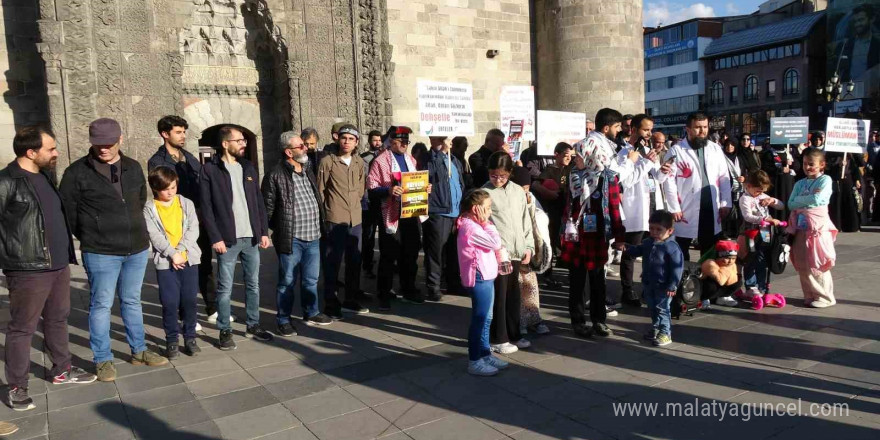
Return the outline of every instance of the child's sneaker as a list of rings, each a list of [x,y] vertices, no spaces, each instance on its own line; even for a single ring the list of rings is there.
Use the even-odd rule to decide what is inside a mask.
[[[493,376],[498,373],[498,369],[489,364],[484,361],[484,358],[476,361],[469,361],[468,369],[468,373],[473,375],[480,376]]]
[[[655,329],[653,329],[647,333],[643,334],[643,339],[649,341],[655,341],[657,338],[659,334],[659,330]]]
[[[702,310],[710,310],[711,308],[711,301],[708,299],[701,301],[699,309]]]
[[[716,299],[716,304],[729,307],[734,307],[738,305],[738,302],[730,296],[725,296],[727,297],[720,297]]]
[[[660,347],[668,345],[672,343],[672,340],[670,336],[666,334],[661,334],[654,340],[653,345],[659,347]]]

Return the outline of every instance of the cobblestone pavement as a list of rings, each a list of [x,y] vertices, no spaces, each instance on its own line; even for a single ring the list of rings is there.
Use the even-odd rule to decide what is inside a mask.
[[[393,303],[393,311],[351,317],[320,329],[297,324],[298,336],[262,343],[243,338],[243,324],[233,324],[239,349],[223,353],[213,347],[219,331],[203,322],[199,357],[184,356],[163,368],[134,367],[127,363],[129,353],[117,307],[114,311],[112,346],[120,375],[115,383],[55,386],[43,381],[47,361],[39,334],[33,340],[31,392],[38,408],[21,414],[0,406],[0,420],[12,420],[22,428],[11,439],[322,439],[513,439],[702,438],[791,438],[880,439],[880,232],[876,231],[839,235],[838,265],[833,271],[839,305],[828,309],[804,309],[794,270],[774,278],[773,289],[785,293],[790,304],[783,309],[718,308],[673,322],[675,343],[658,350],[641,339],[648,326],[647,309],[625,309],[609,321],[615,336],[601,340],[576,339],[568,327],[565,291],[542,291],[542,312],[552,331],[548,336],[529,336],[534,346],[509,356],[512,366],[494,378],[476,378],[466,374],[466,339],[470,299],[448,294],[441,303],[420,305]],[[78,365],[92,370],[87,328],[88,291],[83,270],[76,266],[72,288],[71,347]],[[154,272],[149,269],[142,296],[149,344],[161,344],[164,338]],[[276,257],[270,249],[262,254],[262,325],[274,330],[274,288]],[[0,328],[8,323],[8,297],[5,290],[0,291]],[[241,284],[235,285],[234,312],[243,317]],[[615,414],[625,403],[639,404],[640,414]],[[767,404],[775,409],[799,411],[801,415],[768,415]],[[651,404],[658,404],[656,416],[645,415]],[[612,280],[609,288],[619,289],[619,282]]]

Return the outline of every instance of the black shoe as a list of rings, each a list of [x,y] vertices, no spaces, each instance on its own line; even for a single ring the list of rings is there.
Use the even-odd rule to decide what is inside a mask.
[[[381,311],[387,311],[391,310],[391,300],[392,296],[388,295],[390,296],[380,296],[378,309]]]
[[[182,352],[189,356],[195,356],[202,351],[201,350],[197,343],[196,339],[186,339],[184,345]]]
[[[279,335],[283,337],[288,337],[298,335],[295,329],[291,323],[283,323],[278,325],[277,330]]]
[[[168,360],[176,360],[179,356],[179,346],[178,342],[166,342],[166,351],[165,355]]]
[[[425,303],[425,299],[419,296],[415,295],[404,295],[402,299],[403,303],[404,302],[420,305]]]
[[[218,348],[223,351],[236,350],[236,345],[233,339],[232,332],[231,330],[220,330]]]
[[[11,409],[18,411],[27,411],[36,408],[32,398],[29,397],[27,388],[11,386],[8,391],[7,396],[7,402]]]
[[[361,306],[361,305],[354,301],[347,301],[342,304],[342,310],[350,313],[361,314],[369,314],[369,309],[365,307]]]
[[[427,295],[427,300],[430,301],[434,302],[438,302],[442,301],[443,295],[441,292],[432,292]]]
[[[356,294],[355,297],[355,301],[362,303],[371,301],[372,297],[372,296],[363,290],[359,290]]]
[[[648,341],[652,341],[656,340],[659,334],[659,330],[655,329],[654,329],[643,335],[643,339]]]
[[[388,294],[390,298],[395,299],[397,299],[399,295],[397,293],[394,289],[390,289]]]
[[[626,298],[621,301],[624,305],[639,308],[642,306],[641,301],[637,299],[626,299]]]
[[[370,268],[363,270],[364,274],[364,276],[368,279],[376,279],[376,275],[372,269]]]
[[[337,310],[334,310],[326,309],[324,313],[325,315],[329,317],[333,320],[335,321],[339,321],[344,319],[344,317],[342,314],[341,309]]]
[[[263,329],[258,325],[253,326],[248,326],[245,335],[248,338],[256,339],[256,340],[265,342],[272,340],[274,336],[269,332]]]
[[[602,323],[596,323],[593,327],[593,332],[597,335],[602,337],[606,337],[610,336],[613,332],[606,324]]]
[[[588,325],[584,324],[577,324],[573,326],[573,330],[576,335],[583,338],[591,338],[592,334],[592,329]]]
[[[559,281],[552,278],[548,278],[545,283],[545,286],[550,289],[559,289],[563,287],[563,283]]]
[[[316,326],[324,326],[329,325],[334,321],[330,317],[322,313],[317,314],[311,317],[306,317],[304,320],[307,325]]]

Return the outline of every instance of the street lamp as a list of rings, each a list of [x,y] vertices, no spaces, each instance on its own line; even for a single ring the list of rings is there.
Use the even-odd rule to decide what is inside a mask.
[[[841,94],[845,97],[853,92],[855,85],[853,81],[851,80],[846,83],[842,83],[839,75],[836,71],[831,78],[827,82],[824,88],[822,86],[818,86],[816,90],[817,97],[821,100],[824,94],[825,103],[840,102]],[[834,116],[834,105],[832,104],[829,110],[829,116]],[[846,91],[845,95],[843,93],[844,89]]]

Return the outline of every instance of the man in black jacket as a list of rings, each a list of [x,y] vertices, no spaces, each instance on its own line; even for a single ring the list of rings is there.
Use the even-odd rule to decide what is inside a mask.
[[[255,167],[244,158],[247,144],[242,132],[229,125],[219,128],[217,151],[211,161],[202,167],[200,178],[202,219],[218,261],[217,296],[218,315],[217,322],[220,331],[218,347],[222,350],[232,350],[237,347],[233,340],[230,319],[230,303],[236,263],[240,256],[244,275],[247,319],[246,337],[268,342],[273,336],[259,326],[259,275],[260,257],[259,248],[267,248],[269,244],[267,218]]]
[[[431,301],[440,301],[442,297],[440,286],[444,252],[451,237],[454,223],[459,214],[459,209],[464,189],[463,168],[457,157],[450,153],[451,143],[448,137],[430,137],[431,148],[419,162],[424,163],[429,173],[429,182],[432,186],[432,191],[429,196],[429,218],[423,225],[423,241],[427,299]],[[451,259],[447,258],[446,272],[448,289],[461,282],[455,284],[454,280],[458,275],[457,258]],[[456,264],[450,264],[454,260]]]
[[[381,206],[381,200],[367,193],[362,201],[362,216],[363,220],[362,239],[362,268],[366,277],[372,279],[377,278],[373,269],[374,264],[375,244],[375,239],[380,223],[382,223]],[[369,172],[370,164],[383,150],[383,142],[382,135],[378,130],[373,130],[367,135],[368,150],[360,155],[366,165],[367,172]]]
[[[297,334],[289,319],[293,308],[297,278],[301,273],[301,304],[304,315],[303,319],[307,325],[329,325],[333,320],[319,312],[317,287],[320,270],[320,241],[323,216],[321,211],[322,203],[314,175],[309,168],[305,145],[300,137],[291,131],[282,133],[280,140],[285,156],[263,179],[262,190],[268,221],[279,262],[279,276],[276,295],[278,333],[283,336],[291,336]]]
[[[504,132],[499,129],[495,128],[488,131],[483,146],[476,152],[469,157],[468,160],[471,170],[472,182],[473,187],[479,188],[488,183],[489,177],[487,165],[489,157],[495,152],[505,148],[505,137]]]
[[[99,381],[114,381],[116,374],[111,348],[110,331],[111,310],[115,297],[119,296],[121,313],[132,355],[131,364],[157,366],[168,364],[168,360],[148,350],[145,343],[141,299],[141,291],[150,248],[143,211],[147,198],[146,181],[140,164],[119,151],[122,138],[120,125],[114,119],[102,118],[92,122],[89,127],[91,148],[89,154],[71,164],[65,171],[59,188],[71,231],[80,240],[83,262],[89,281],[91,293],[89,315],[90,342]]]
[[[185,150],[187,121],[179,116],[170,115],[160,119],[157,124],[158,133],[163,138],[163,143],[148,161],[148,172],[160,166],[164,166],[174,169],[178,176],[178,193],[193,202],[200,215],[200,198],[199,175],[201,171],[201,163],[194,155]],[[217,318],[216,305],[216,281],[214,277],[213,270],[211,242],[205,229],[200,224],[200,232],[198,243],[201,253],[201,260],[199,266],[199,287],[205,303],[208,322],[214,324]]]
[[[16,134],[12,145],[17,158],[0,172],[0,267],[3,271],[9,287],[10,318],[5,344],[5,370],[8,387],[6,403],[14,410],[21,411],[36,408],[28,393],[28,375],[30,368],[30,352],[32,337],[42,316],[45,347],[53,363],[51,371],[53,383],[92,383],[97,377],[71,365],[71,356],[68,346],[67,318],[70,310],[70,264],[76,264],[74,249],[60,197],[48,172],[55,168],[58,153],[53,135],[49,130],[39,127],[26,127]]]

